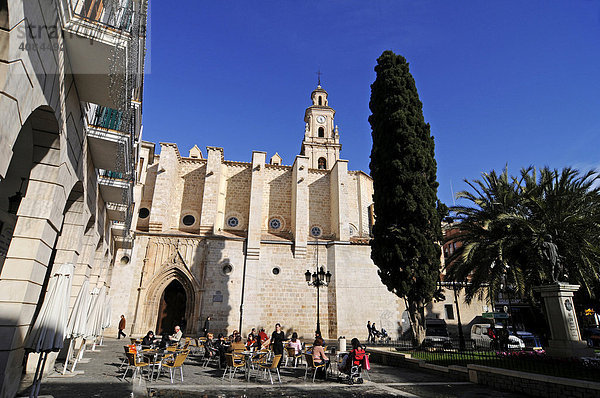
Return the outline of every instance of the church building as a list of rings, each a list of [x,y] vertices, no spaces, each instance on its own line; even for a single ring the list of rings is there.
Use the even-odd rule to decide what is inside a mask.
[[[191,336],[200,333],[207,315],[211,317],[211,332],[230,333],[239,327],[244,335],[254,327],[273,331],[275,323],[280,323],[285,333],[297,332],[300,337],[312,338],[317,326],[317,307],[319,311],[320,329],[324,338],[335,339],[341,336],[366,338],[366,321],[375,322],[378,329],[384,327],[393,338],[409,328],[402,301],[382,284],[370,255],[369,239],[373,220],[373,181],[366,172],[349,170],[348,161],[340,158],[340,132],[334,121],[335,111],[329,104],[328,94],[320,85],[311,93],[311,103],[304,113],[305,129],[300,152],[290,165],[284,165],[277,153],[268,158],[266,152],[254,151],[248,162],[225,160],[224,148],[208,146],[204,154],[196,145],[183,157],[175,143],[160,143],[160,155],[155,154],[155,144],[143,142],[137,169],[139,181],[134,189],[135,211],[133,223],[134,244],[131,253],[124,248],[117,254],[110,292],[114,305],[113,320],[123,313],[129,321],[129,334],[142,335],[151,330],[161,333],[179,325]],[[306,283],[321,266],[330,282],[318,289]]]

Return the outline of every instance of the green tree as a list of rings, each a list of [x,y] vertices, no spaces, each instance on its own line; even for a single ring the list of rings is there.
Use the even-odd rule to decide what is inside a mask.
[[[451,240],[461,242],[462,246],[447,260],[447,277],[459,281],[469,281],[466,290],[466,297],[468,301],[487,292],[491,299],[495,298],[503,283],[511,284],[521,296],[533,300],[533,287],[558,282],[569,282],[581,285],[589,296],[598,280],[600,260],[600,192],[597,186],[599,175],[593,171],[581,175],[574,169],[566,168],[559,172],[546,167],[538,172],[533,168],[522,169],[518,177],[509,177],[506,169],[499,175],[494,172],[484,173],[481,180],[466,181],[473,192],[463,191],[456,195],[468,204],[451,208],[460,224],[459,231]]]
[[[372,250],[371,257],[379,269],[379,276],[387,288],[405,301],[410,318],[415,343],[419,344],[424,339],[425,305],[432,300],[439,276],[441,227],[437,208],[436,162],[434,156],[434,140],[430,133],[430,127],[424,120],[421,102],[412,76],[405,58],[386,50],[378,59],[375,69],[376,79],[371,87],[370,109],[372,114],[369,118],[372,130],[373,145],[371,155],[370,169],[374,182],[374,203],[376,218],[373,228]]]

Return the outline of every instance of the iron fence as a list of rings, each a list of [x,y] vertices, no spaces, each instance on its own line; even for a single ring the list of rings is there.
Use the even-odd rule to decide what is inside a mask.
[[[370,346],[385,346],[395,348],[396,351],[409,354],[414,358],[423,360],[431,364],[443,366],[448,366],[452,365],[465,366],[472,364],[552,376],[594,381],[600,380],[600,358],[562,358],[550,356],[543,350],[502,349],[495,349],[489,345],[477,344],[469,339],[465,339],[465,348],[461,349],[459,339],[451,339],[438,345],[414,347],[411,340],[399,339],[382,342],[377,342]]]

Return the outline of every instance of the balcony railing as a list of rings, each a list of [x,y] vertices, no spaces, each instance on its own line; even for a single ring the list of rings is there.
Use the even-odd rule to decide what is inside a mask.
[[[91,125],[97,127],[119,131],[123,131],[121,130],[123,119],[123,112],[106,107],[95,105],[97,106],[92,107],[90,122]]]
[[[132,25],[134,12],[133,7],[133,0],[70,0],[73,5],[73,13],[89,21],[97,23],[123,31],[130,32]]]

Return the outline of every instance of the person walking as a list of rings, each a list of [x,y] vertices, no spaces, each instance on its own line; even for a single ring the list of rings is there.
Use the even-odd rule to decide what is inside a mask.
[[[122,335],[124,339],[126,336],[126,334],[122,331],[125,329],[126,325],[126,320],[124,316],[125,315],[121,315],[121,318],[119,322],[118,329],[119,329],[118,334],[118,339],[120,339]]]
[[[209,331],[210,325],[211,316],[207,316],[206,320],[205,320],[203,329],[204,335],[204,337],[207,337]]]
[[[371,324],[370,320],[369,322],[368,320],[367,327],[368,331],[368,335],[367,342],[371,342],[373,339]]]

